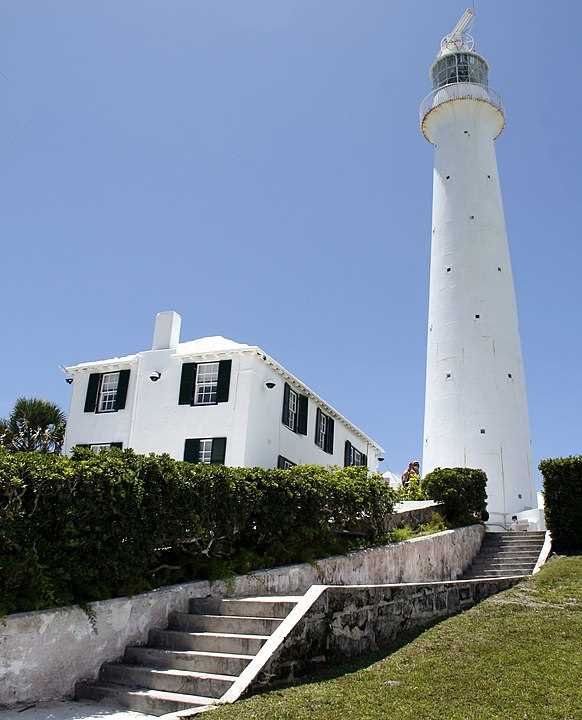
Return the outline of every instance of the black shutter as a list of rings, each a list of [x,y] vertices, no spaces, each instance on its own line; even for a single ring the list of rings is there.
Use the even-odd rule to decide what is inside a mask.
[[[84,412],[95,412],[97,402],[97,398],[101,376],[99,373],[91,373],[89,378],[85,403]]]
[[[314,440],[316,445],[318,445],[319,437],[319,433],[322,413],[319,407],[317,407],[316,412],[315,431],[315,435]]]
[[[307,435],[308,413],[308,397],[303,395],[298,395],[298,404],[297,427],[296,431],[300,434]]]
[[[130,374],[130,370],[121,370],[119,373],[119,377],[115,403],[115,409],[120,410],[125,408],[128,387]]]
[[[277,468],[280,469],[285,469],[285,461],[283,457],[284,456],[279,455],[278,457],[277,464]]]
[[[282,422],[285,426],[289,427],[289,408],[290,386],[285,382],[284,389],[283,403],[282,416]]]
[[[113,442],[109,444],[111,448],[117,448],[122,449],[123,442]]]
[[[219,367],[217,387],[217,403],[228,402],[232,362],[231,360],[219,361]]]
[[[362,466],[367,468],[368,464],[368,457],[367,455],[362,453]]]
[[[185,442],[184,457],[184,461],[192,463],[199,463],[200,439],[186,439]]]
[[[225,460],[226,442],[226,438],[222,437],[223,438],[213,438],[212,442],[211,455],[211,464],[224,465]]]
[[[183,363],[182,368],[178,404],[183,405],[191,405],[193,402],[194,386],[196,374],[196,363]]]
[[[352,462],[352,446],[350,442],[346,440],[345,444],[344,455],[344,466],[347,467],[351,466]]]
[[[325,451],[333,455],[334,445],[334,421],[331,417],[327,416],[327,420],[325,442]]]

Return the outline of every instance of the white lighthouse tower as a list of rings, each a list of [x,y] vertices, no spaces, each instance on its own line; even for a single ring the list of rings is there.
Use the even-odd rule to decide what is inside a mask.
[[[492,529],[507,527],[513,515],[538,506],[533,484],[527,402],[515,297],[494,142],[504,128],[504,112],[499,95],[488,87],[488,63],[474,50],[472,37],[466,32],[474,13],[468,9],[452,32],[442,40],[440,51],[430,71],[433,89],[420,106],[421,131],[434,148],[432,231],[423,466],[425,474],[437,467],[471,467],[484,469],[488,478],[488,508]]]

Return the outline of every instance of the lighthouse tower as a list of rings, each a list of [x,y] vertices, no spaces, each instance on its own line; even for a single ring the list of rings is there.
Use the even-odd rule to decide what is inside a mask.
[[[488,63],[476,52],[467,30],[474,13],[468,9],[452,32],[442,40],[440,51],[429,72],[434,89],[421,104],[420,119],[422,133],[434,147],[432,230],[423,465],[424,474],[438,467],[468,467],[484,469],[488,478],[488,507],[491,529],[506,528],[515,514],[537,506],[532,473],[526,392],[515,297],[494,142],[504,128],[504,111],[499,96],[488,85]]]

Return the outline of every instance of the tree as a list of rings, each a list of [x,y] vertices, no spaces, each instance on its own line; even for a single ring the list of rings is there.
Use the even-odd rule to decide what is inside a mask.
[[[62,410],[54,403],[36,398],[19,398],[7,419],[0,420],[0,445],[4,446],[9,452],[26,451],[35,451],[43,453],[60,453],[63,444],[66,421],[66,417]]]

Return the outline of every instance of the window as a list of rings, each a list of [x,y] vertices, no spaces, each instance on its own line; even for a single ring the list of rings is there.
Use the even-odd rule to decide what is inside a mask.
[[[229,395],[232,360],[225,360],[214,362],[202,363],[186,362],[182,364],[178,401],[178,405],[213,405],[229,401]]]
[[[96,452],[98,452],[103,449],[110,449],[111,445],[110,443],[102,443],[98,444],[92,444],[89,446],[91,451]]]
[[[197,365],[197,369],[196,376],[194,394],[194,405],[201,405],[216,404],[217,400],[219,365],[218,361],[210,363],[202,363]]]
[[[110,443],[100,443],[92,444],[88,445],[91,451],[98,452],[104,449],[118,448],[121,449],[123,444],[120,442],[112,442]]]
[[[333,453],[334,431],[334,423],[333,419],[325,414],[318,408],[316,415],[315,444],[327,453],[331,454]]]
[[[318,436],[316,442],[317,445],[322,448],[325,446],[326,430],[327,417],[323,413],[319,413],[319,421]]]
[[[101,413],[114,412],[125,408],[130,375],[130,369],[113,372],[99,373],[91,373],[88,380],[87,390],[85,401],[84,412],[93,412]]]
[[[296,427],[297,417],[297,406],[298,402],[297,393],[291,389],[289,392],[288,417],[287,426],[293,429]]]
[[[308,397],[291,388],[289,384],[285,382],[284,389],[283,399],[282,422],[285,426],[297,434],[307,435],[308,405]]]
[[[115,372],[113,373],[104,373],[101,378],[101,383],[99,393],[98,408],[97,412],[111,412],[116,410],[116,400],[119,382],[119,372]]]
[[[212,442],[214,441],[211,439],[201,439],[199,445],[198,463],[209,464],[211,463]]]
[[[358,450],[348,441],[346,441],[345,446],[344,460],[344,464],[346,467],[353,466],[358,466],[367,467],[367,455],[362,452]]]
[[[295,466],[297,464],[280,455],[278,456],[277,467],[279,469],[288,469]]]
[[[208,464],[225,464],[226,438],[194,438],[185,440],[184,455],[184,461],[193,463]]]
[[[97,443],[81,444],[77,444],[76,447],[81,448],[85,448],[89,449],[94,452],[99,452],[102,450],[106,450],[110,449],[115,448],[121,449],[123,445],[121,442],[111,442],[109,443]]]

